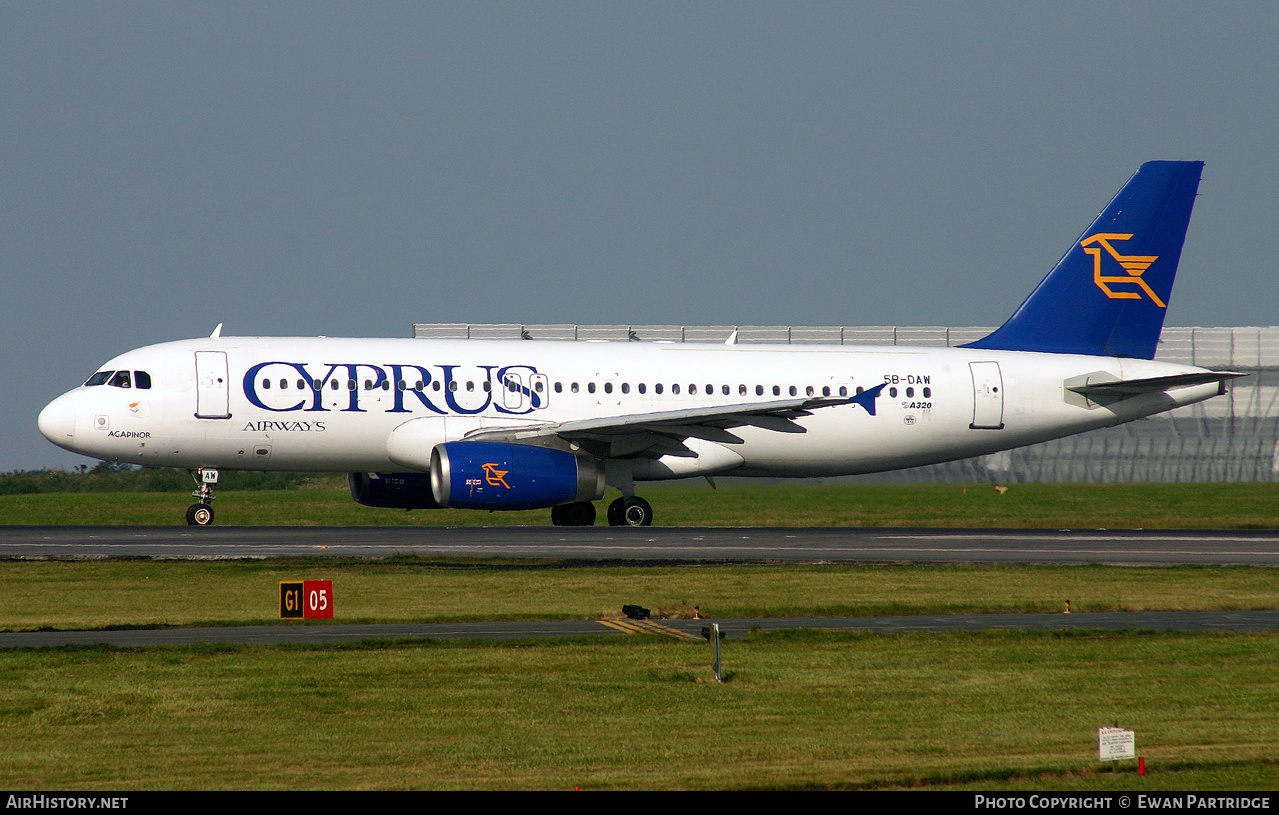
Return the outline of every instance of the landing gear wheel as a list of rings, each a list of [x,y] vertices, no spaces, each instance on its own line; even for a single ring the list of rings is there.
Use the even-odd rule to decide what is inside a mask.
[[[653,517],[653,512],[650,504],[643,499],[636,496],[619,498],[610,504],[607,513],[609,524],[613,526],[651,526]]]
[[[188,525],[197,526],[211,526],[215,515],[209,503],[214,500],[213,485],[217,483],[219,472],[213,468],[200,468],[188,471],[199,487],[191,494],[197,499],[197,503],[190,506],[185,514]]]
[[[205,503],[197,503],[190,506],[186,513],[186,518],[188,525],[199,526],[207,526],[212,525],[214,518],[214,513],[211,506]]]
[[[551,516],[553,524],[557,526],[591,526],[595,523],[596,513],[593,503],[588,502],[578,502],[570,504],[552,507]]]

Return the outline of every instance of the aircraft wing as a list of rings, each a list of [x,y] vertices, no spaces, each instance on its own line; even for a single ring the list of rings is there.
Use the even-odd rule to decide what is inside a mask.
[[[805,433],[805,428],[793,420],[812,414],[813,410],[839,405],[860,404],[873,415],[875,411],[875,399],[885,386],[881,385],[851,397],[811,397],[584,419],[527,426],[481,428],[466,434],[464,439],[531,444],[554,437],[579,444],[591,453],[604,457],[635,456],[659,457],[665,455],[692,457],[697,455],[682,443],[689,438],[732,444],[742,443],[743,439],[730,430],[741,427],[755,427],[782,433]]]

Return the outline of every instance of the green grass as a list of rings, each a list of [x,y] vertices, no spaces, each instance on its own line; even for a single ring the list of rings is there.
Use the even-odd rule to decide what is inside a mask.
[[[716,615],[1058,610],[1061,596],[1072,598],[1079,630],[1054,635],[1010,632],[888,635],[789,631],[724,643],[727,684],[713,682],[707,645],[643,636],[499,643],[407,642],[335,646],[18,649],[0,654],[0,786],[11,788],[126,789],[816,789],[828,788],[1045,789],[1272,789],[1279,781],[1272,745],[1279,742],[1279,635],[1087,632],[1088,609],[1274,608],[1275,570],[1249,567],[1128,568],[1097,566],[747,566],[627,568],[402,558],[385,561],[0,561],[0,628],[276,622],[277,582],[291,577],[333,578],[340,621],[615,616],[624,601],[684,612],[694,602]],[[1130,762],[1114,774],[1096,762],[1096,727],[1113,724],[1133,728],[1152,774],[1138,780]]]
[[[0,630],[80,629],[130,625],[140,626],[278,623],[278,582],[293,579],[333,579],[337,622],[425,622],[532,619],[600,619],[620,616],[621,605],[632,602],[674,616],[689,616],[694,604],[713,617],[821,616],[1061,611],[1068,598],[1080,625],[1087,626],[1087,612],[1127,610],[1279,609],[1279,573],[1272,569],[1245,567],[1166,567],[942,565],[888,566],[824,565],[606,568],[555,563],[532,565],[486,561],[441,561],[408,557],[385,561],[302,560],[232,561],[0,561]]]
[[[27,651],[0,655],[0,785],[21,789],[777,789],[946,787],[1066,789],[1272,789],[1279,781],[1273,748],[1279,740],[1279,687],[1273,678],[1279,635],[1081,634],[1070,636],[1023,634],[872,635],[807,633],[727,642],[724,657],[731,682],[711,681],[708,646],[639,636],[580,643],[453,645],[423,643],[371,648],[195,648],[124,651],[105,649]],[[1096,728],[1117,723],[1133,729],[1151,774],[1139,779],[1128,762],[1117,775],[1098,771]]]
[[[755,482],[725,479],[713,490],[704,482],[641,485],[641,492],[653,505],[659,526],[776,526],[1092,528],[1192,528],[1271,529],[1279,527],[1279,486],[1259,483],[1220,484],[1012,485],[1002,494],[989,485],[882,485]],[[326,487],[294,490],[220,491],[214,505],[219,525],[289,525],[312,526],[383,525],[549,525],[549,510],[492,513],[472,510],[395,510],[364,507],[353,503],[346,489]],[[62,493],[0,496],[0,524],[181,525],[190,497],[171,493]],[[596,505],[600,516],[615,493]]]

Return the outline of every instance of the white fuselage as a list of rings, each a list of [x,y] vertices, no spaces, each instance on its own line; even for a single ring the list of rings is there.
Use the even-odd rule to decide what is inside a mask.
[[[999,451],[1128,421],[1207,399],[1221,392],[1216,382],[1142,394],[1100,405],[1066,388],[1096,374],[1102,379],[1145,379],[1203,370],[1155,361],[1042,353],[945,348],[388,339],[214,337],[153,345],[126,353],[104,364],[102,371],[130,371],[129,388],[108,383],[77,388],[52,402],[39,417],[42,433],[64,448],[96,458],[154,466],[227,469],[385,472],[427,469],[432,447],[480,428],[529,426],[600,417],[620,417],[802,397],[842,397],[883,384],[873,415],[858,403],[822,407],[796,419],[790,429],[760,423],[731,429],[738,442],[700,431],[687,441],[697,457],[652,457],[633,463],[636,480],[719,474],[750,476],[829,476],[892,470]],[[625,459],[627,439],[614,436],[609,458]]]

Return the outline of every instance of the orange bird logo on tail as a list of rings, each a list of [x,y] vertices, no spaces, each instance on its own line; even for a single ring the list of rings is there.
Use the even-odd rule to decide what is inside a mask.
[[[1112,245],[1111,241],[1125,241],[1132,238],[1133,234],[1109,233],[1097,233],[1081,241],[1080,245],[1094,260],[1094,282],[1110,299],[1142,299],[1142,295],[1135,291],[1114,291],[1110,286],[1116,284],[1133,284],[1140,288],[1159,308],[1166,308],[1166,304],[1161,300],[1141,277],[1159,256],[1120,255]],[[1102,252],[1103,248],[1122,268],[1127,275],[1102,275]]]

